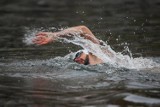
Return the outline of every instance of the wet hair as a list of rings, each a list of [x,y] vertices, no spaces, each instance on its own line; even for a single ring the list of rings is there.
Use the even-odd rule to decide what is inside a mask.
[[[89,55],[87,53],[84,63],[84,65],[89,65]],[[83,52],[84,51],[80,51],[76,53],[74,60],[78,57],[80,57],[80,56]]]

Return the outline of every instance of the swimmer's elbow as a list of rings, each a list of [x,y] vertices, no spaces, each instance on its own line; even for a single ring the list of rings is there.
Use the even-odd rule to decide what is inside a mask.
[[[83,31],[89,30],[89,28],[84,25],[80,25],[79,27],[78,25],[79,29],[81,29]]]

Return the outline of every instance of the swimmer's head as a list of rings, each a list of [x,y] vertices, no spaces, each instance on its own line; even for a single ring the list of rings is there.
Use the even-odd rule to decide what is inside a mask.
[[[83,50],[78,52],[77,52],[75,56],[74,61],[80,64],[88,65],[89,63],[89,55],[88,57],[89,52],[85,50]]]

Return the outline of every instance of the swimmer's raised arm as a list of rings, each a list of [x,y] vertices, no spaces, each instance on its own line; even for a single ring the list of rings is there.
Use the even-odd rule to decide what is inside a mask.
[[[89,40],[96,44],[100,44],[99,40],[97,39],[89,29],[89,28],[86,27],[86,26],[80,25],[82,26],[71,27],[61,31],[55,32],[41,32],[37,34],[35,39],[33,41],[35,44],[40,45],[48,44],[49,43],[57,40],[59,36],[60,37],[67,37],[65,38],[69,37],[76,36],[80,35],[81,37],[85,37],[84,38]]]

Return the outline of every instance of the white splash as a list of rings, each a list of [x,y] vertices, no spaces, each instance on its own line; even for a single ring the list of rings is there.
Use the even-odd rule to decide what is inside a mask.
[[[79,36],[76,32],[75,35],[73,38],[59,38],[60,43],[61,42],[72,43],[76,45],[81,46],[82,48],[87,50],[98,57],[98,58],[102,59],[104,63],[112,64],[114,66],[120,68],[118,67],[123,67],[131,69],[141,69],[148,68],[159,67],[160,65],[152,60],[152,59],[143,58],[141,57],[137,58],[133,58],[131,53],[128,48],[126,48],[128,51],[130,55],[123,55],[122,53],[118,52],[116,53],[113,49],[112,51],[111,47],[104,42],[102,41],[103,42],[103,46],[95,44],[92,42]],[[28,30],[24,37],[23,42],[28,45],[35,44],[31,41],[35,38],[36,33],[37,33],[41,30],[39,29],[35,29],[31,30]],[[41,31],[42,33],[42,30]]]
[[[23,40],[23,42],[27,45],[33,45],[34,44],[32,40],[36,37],[36,34],[40,31],[38,29],[34,29],[30,30],[29,28],[25,28],[26,33],[25,34]]]
[[[158,67],[159,65],[159,64],[155,62],[151,59],[143,58],[144,57],[134,58],[133,59],[132,54],[128,48],[128,47],[126,48],[129,53],[129,55],[123,55],[122,53],[118,52],[116,53],[113,49],[112,51],[111,47],[104,42],[102,41],[103,42],[103,46],[95,44],[92,42],[83,38],[84,37],[81,37],[76,34],[73,39],[61,38],[60,38],[61,40],[59,41],[64,42],[73,43],[73,44],[81,46],[83,49],[87,50],[95,55],[99,58],[103,60],[106,64],[107,63],[114,65],[116,67],[124,67],[130,69],[140,69],[149,68]]]
[[[54,31],[58,31],[56,30],[60,31],[65,29],[67,28],[59,28],[51,27],[47,29],[47,30],[42,27],[40,28],[35,28],[31,29],[26,27],[25,29],[24,27],[25,32],[26,32],[23,39],[23,43],[25,43],[27,45],[33,45],[34,44],[33,41],[35,37],[36,39],[36,34],[40,32],[45,32],[50,31],[48,32]]]

